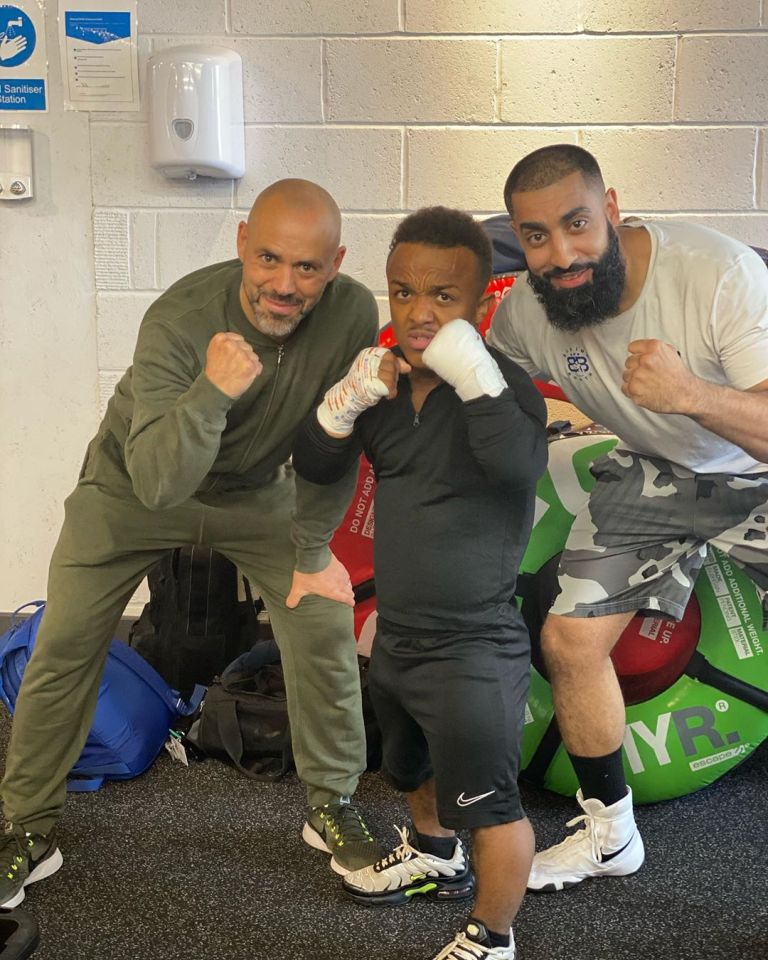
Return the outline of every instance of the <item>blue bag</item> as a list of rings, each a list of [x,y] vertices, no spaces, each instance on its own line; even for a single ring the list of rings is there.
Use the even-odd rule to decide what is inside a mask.
[[[184,701],[145,660],[125,643],[114,639],[109,650],[104,673],[101,681],[93,724],[81,755],[70,773],[67,786],[69,791],[78,792],[97,790],[106,779],[130,779],[144,772],[156,759],[168,737],[170,729],[178,717],[194,713],[201,701],[206,688],[197,686],[188,702]],[[45,602],[35,601],[14,611],[11,629],[0,638],[0,697],[13,714],[24,671],[32,653]],[[16,621],[16,615],[27,606],[37,606],[37,610],[28,620]]]

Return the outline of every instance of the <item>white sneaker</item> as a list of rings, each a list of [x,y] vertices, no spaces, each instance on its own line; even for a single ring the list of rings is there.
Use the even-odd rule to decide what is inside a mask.
[[[459,900],[471,897],[474,890],[474,881],[463,845],[457,837],[453,856],[449,860],[419,850],[414,846],[415,840],[410,828],[396,828],[402,841],[392,852],[372,865],[347,874],[342,881],[344,892],[357,902],[369,905],[395,905],[405,903],[417,896],[433,900]]]
[[[535,855],[528,883],[528,890],[543,892],[553,892],[574,886],[584,879],[603,876],[625,876],[635,873],[644,862],[644,846],[634,820],[631,788],[625,797],[609,806],[594,798],[585,800],[580,789],[575,797],[585,813],[568,822],[568,827],[583,823],[582,828],[569,836],[562,842]]]
[[[515,960],[515,945],[512,929],[510,929],[510,945],[505,947],[491,947],[487,945],[487,931],[478,921],[470,920],[462,931],[433,958],[433,960]]]

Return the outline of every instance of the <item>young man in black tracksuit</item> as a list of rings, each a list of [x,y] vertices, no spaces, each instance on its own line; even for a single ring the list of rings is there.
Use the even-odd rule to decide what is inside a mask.
[[[467,214],[439,207],[421,210],[401,222],[392,241],[387,269],[391,314],[399,349],[368,348],[360,353],[346,377],[328,391],[322,404],[301,428],[294,451],[294,468],[314,483],[333,483],[364,450],[377,476],[375,556],[378,620],[370,673],[370,691],[384,737],[384,769],[395,786],[407,794],[412,823],[401,831],[401,844],[384,859],[343,879],[346,893],[367,905],[401,903],[416,895],[442,900],[471,898],[475,881],[456,829],[471,829],[477,889],[473,913],[463,930],[437,954],[435,960],[483,957],[512,960],[515,952],[511,926],[524,892],[534,849],[533,832],[521,808],[516,782],[529,670],[529,638],[513,599],[518,568],[532,525],[536,481],[546,466],[545,405],[523,369],[484,344],[475,327],[488,307],[484,292],[490,273],[491,251],[483,231]]]

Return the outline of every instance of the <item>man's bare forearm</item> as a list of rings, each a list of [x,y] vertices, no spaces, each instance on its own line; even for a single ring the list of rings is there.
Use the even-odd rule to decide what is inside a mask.
[[[768,390],[743,391],[699,379],[681,412],[689,416],[702,426],[721,437],[739,446],[758,461],[768,463]]]

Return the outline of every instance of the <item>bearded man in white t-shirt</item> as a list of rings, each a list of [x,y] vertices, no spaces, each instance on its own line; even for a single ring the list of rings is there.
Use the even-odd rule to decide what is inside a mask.
[[[768,272],[759,256],[747,246],[707,228],[676,222],[621,222],[616,192],[605,187],[598,164],[588,152],[571,144],[537,149],[514,166],[505,186],[505,202],[528,264],[527,282],[517,282],[497,311],[487,340],[533,374],[557,382],[574,404],[620,437],[616,449],[591,467],[596,482],[588,502],[573,524],[558,570],[559,592],[542,630],[542,648],[550,675],[559,729],[580,783],[581,829],[535,857],[528,889],[554,891],[570,887],[589,877],[629,875],[639,869],[645,857],[620,756],[625,724],[624,703],[609,654],[632,616],[639,611],[680,620],[710,543],[722,550],[747,571],[763,599],[764,619],[768,620],[768,288]]]

